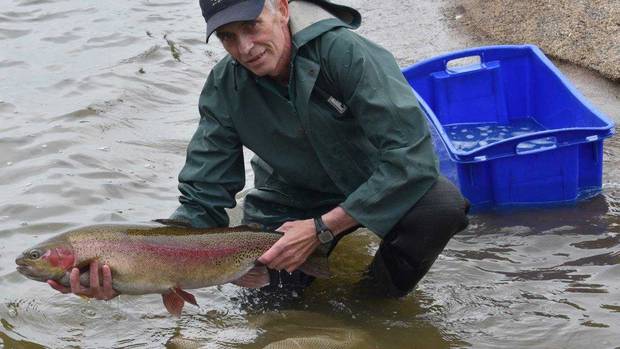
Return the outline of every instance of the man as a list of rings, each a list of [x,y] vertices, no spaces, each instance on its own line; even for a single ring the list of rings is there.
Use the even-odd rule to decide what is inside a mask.
[[[323,0],[302,1],[272,0],[199,0],[207,25],[207,41],[214,32],[229,55],[216,65],[210,73],[199,100],[200,123],[188,147],[186,163],[179,176],[180,206],[170,218],[199,227],[227,226],[229,222],[225,209],[236,206],[235,196],[244,186],[243,145],[258,155],[252,161],[255,178],[254,188],[245,196],[243,221],[283,232],[283,237],[258,260],[271,269],[271,283],[305,287],[312,279],[296,269],[318,248],[328,253],[342,236],[364,225],[384,240],[369,268],[365,286],[380,295],[398,297],[408,294],[429,269],[450,238],[467,226],[467,204],[455,187],[439,174],[425,119],[418,104],[393,57],[384,49],[351,31],[359,26],[361,18],[358,11]],[[99,289],[99,280],[90,280],[96,290],[80,288],[76,271],[72,277],[72,292],[106,299],[115,295],[110,286],[109,268],[103,267],[104,287]],[[70,291],[53,284],[58,290]]]

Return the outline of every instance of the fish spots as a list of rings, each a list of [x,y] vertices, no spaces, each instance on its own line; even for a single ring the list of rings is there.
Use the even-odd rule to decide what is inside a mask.
[[[209,248],[180,245],[179,246],[144,243],[139,246],[142,251],[164,257],[170,257],[187,259],[208,260],[215,260],[240,252],[239,248],[235,246],[229,247],[224,246],[220,247],[215,247]]]

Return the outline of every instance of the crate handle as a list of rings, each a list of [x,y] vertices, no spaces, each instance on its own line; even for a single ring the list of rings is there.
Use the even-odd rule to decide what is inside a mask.
[[[445,61],[445,68],[446,72],[454,74],[477,70],[481,69],[483,67],[482,62],[482,56],[479,54],[474,54],[461,57],[453,57]]]
[[[546,151],[558,148],[557,147],[557,137],[544,137],[542,138],[530,139],[519,143],[516,145],[515,150],[516,154],[521,155],[532,154]]]

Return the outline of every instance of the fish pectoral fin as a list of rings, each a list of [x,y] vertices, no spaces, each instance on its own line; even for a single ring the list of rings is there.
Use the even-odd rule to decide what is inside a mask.
[[[174,293],[175,293],[185,301],[196,306],[198,306],[197,302],[194,295],[177,287],[172,289]]]
[[[175,292],[171,289],[170,291],[162,295],[163,302],[165,306],[169,313],[177,317],[180,317],[185,302],[183,298],[182,298]]]
[[[328,278],[332,275],[329,269],[328,260],[326,256],[316,253],[309,256],[308,258],[298,269],[306,274],[319,278]]]
[[[256,265],[245,274],[236,280],[232,281],[232,283],[238,286],[249,288],[260,288],[269,285],[270,279],[268,271],[265,265]]]
[[[162,295],[163,302],[166,308],[171,314],[175,316],[180,317],[185,302],[198,306],[194,295],[181,289],[182,288],[175,287],[168,289],[170,290]]]

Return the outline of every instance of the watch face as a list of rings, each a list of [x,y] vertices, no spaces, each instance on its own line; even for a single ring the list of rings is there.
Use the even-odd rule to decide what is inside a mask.
[[[333,239],[333,235],[330,231],[326,230],[319,232],[318,237],[319,241],[324,244],[327,243],[331,242]]]

